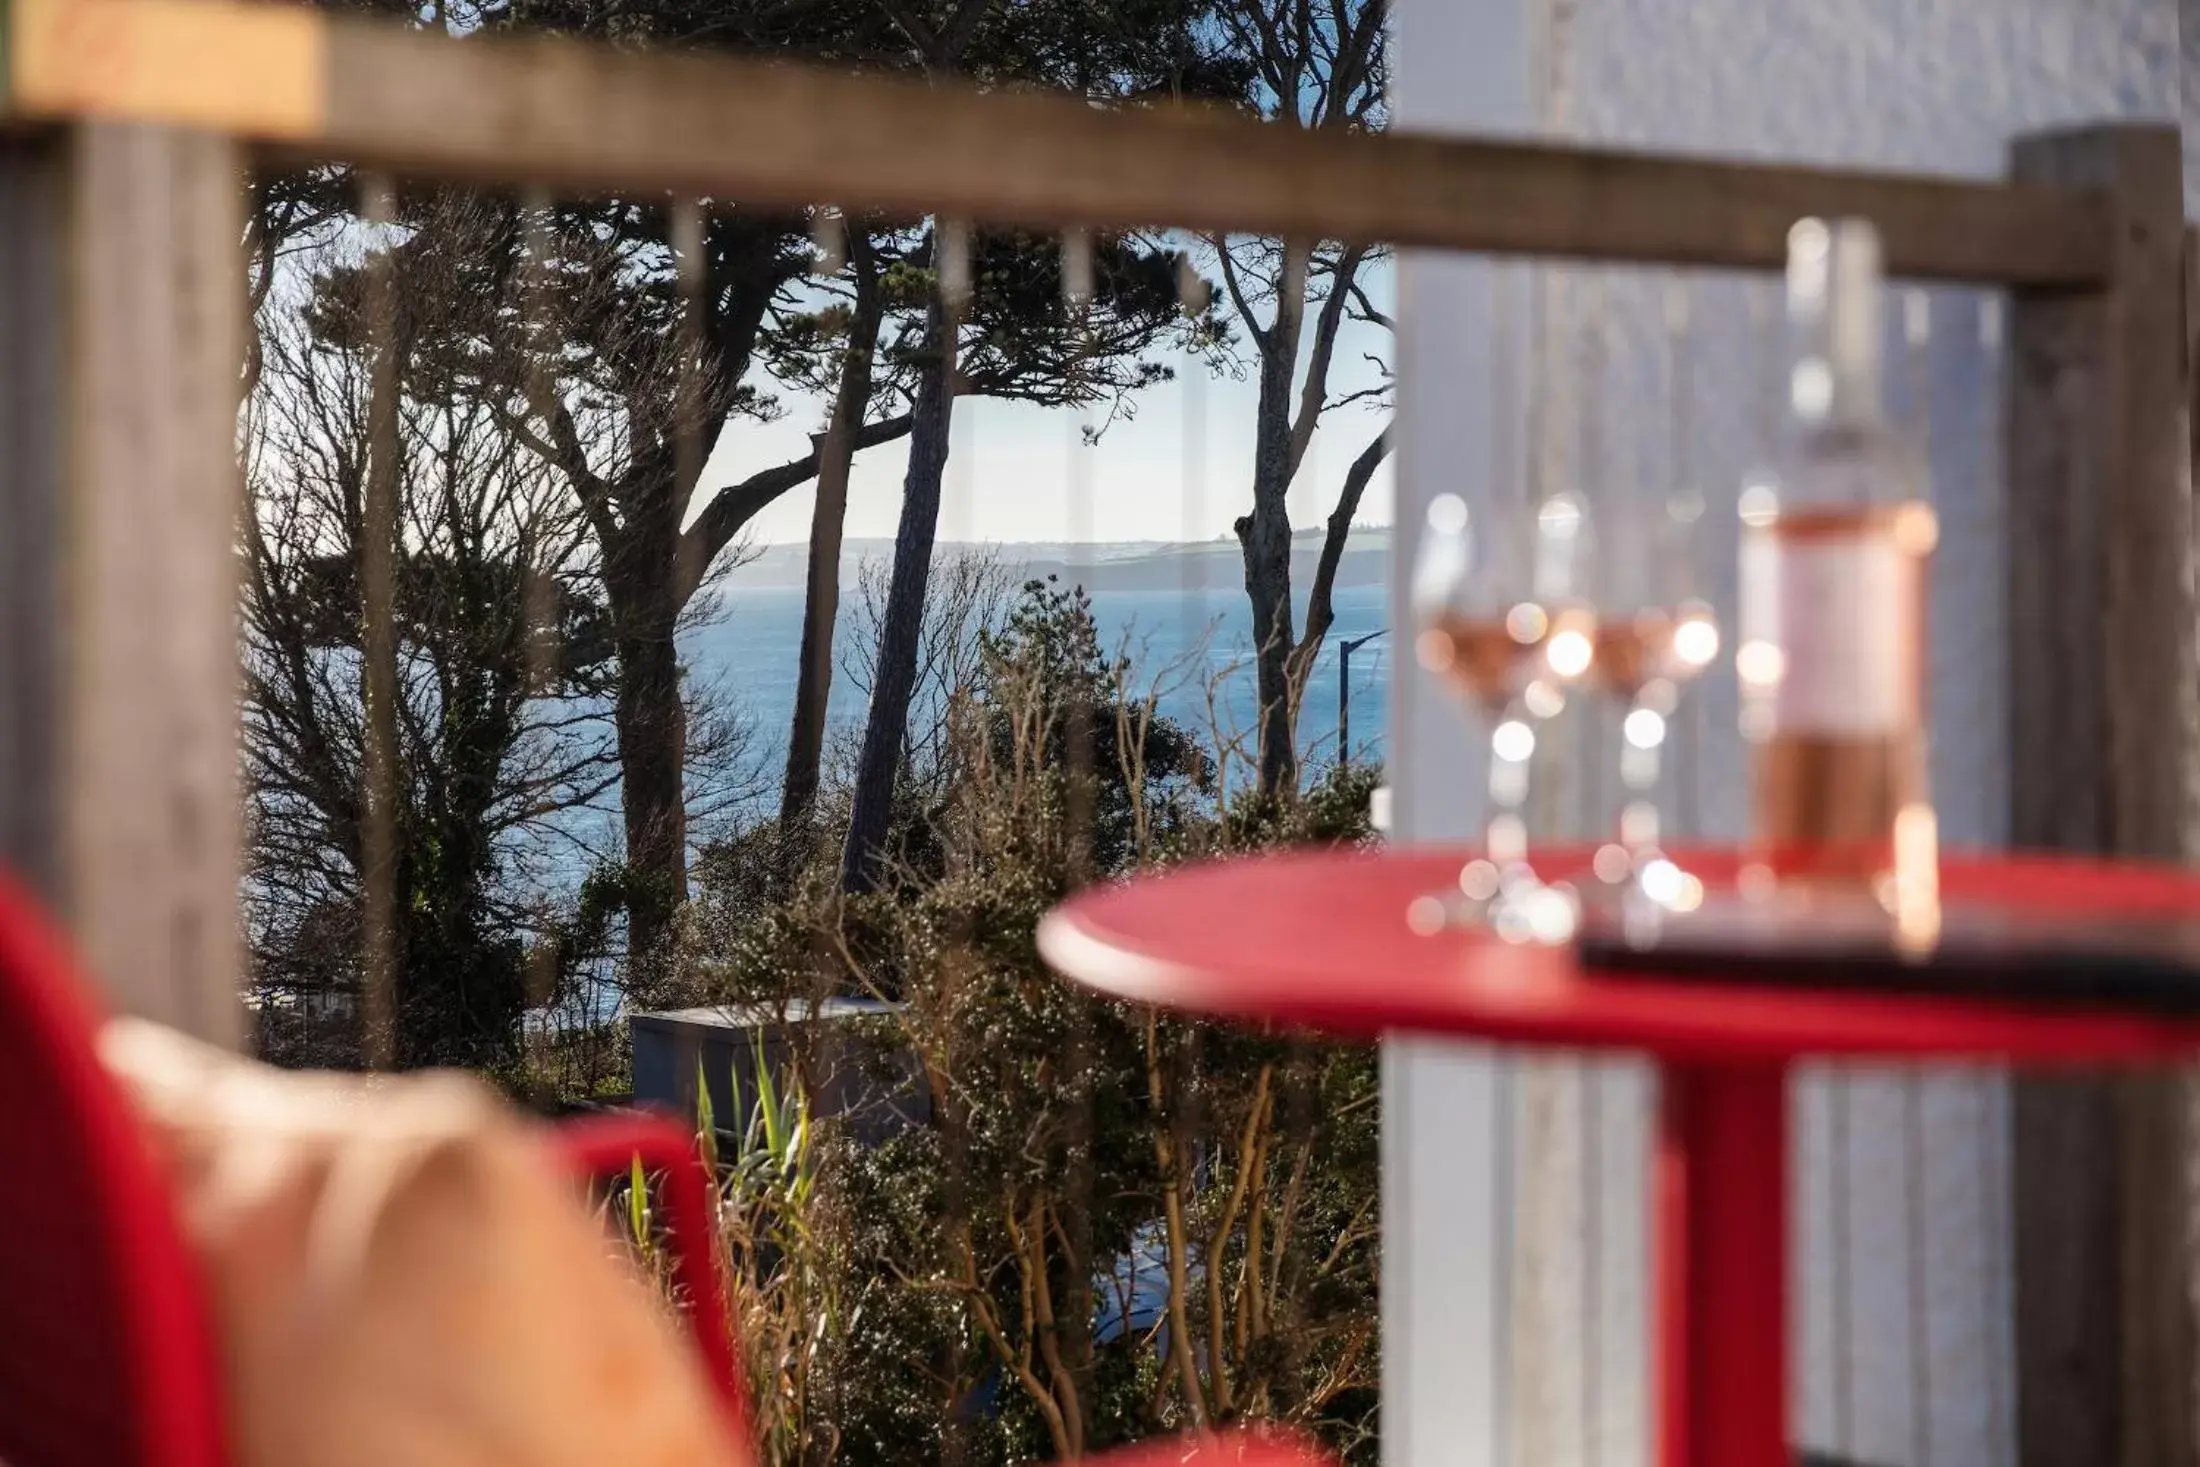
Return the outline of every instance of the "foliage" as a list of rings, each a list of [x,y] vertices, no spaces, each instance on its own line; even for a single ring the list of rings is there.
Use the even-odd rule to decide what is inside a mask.
[[[796,1462],[832,1456],[839,1429],[812,1380],[825,1346],[848,1328],[840,1305],[841,1271],[835,1268],[837,1239],[816,1196],[822,1157],[806,1094],[798,1082],[781,1087],[759,1034],[754,1054],[757,1090],[746,1126],[732,1133],[733,1149],[723,1155],[709,1108],[709,1089],[697,1076],[705,1154],[721,1172],[720,1214],[733,1266],[733,1300],[748,1376],[759,1394],[757,1417],[771,1459]],[[737,1116],[741,1098],[738,1071],[734,1075]]]
[[[861,1145],[845,1120],[824,1120],[816,1181],[796,1223],[801,1258],[832,1276],[791,1281],[752,1260],[784,1258],[779,1245],[744,1244],[742,1317],[786,1340],[785,1290],[835,1301],[809,1320],[798,1365],[782,1343],[758,1390],[778,1462],[1012,1461],[1073,1455],[1180,1427],[1270,1417],[1313,1427],[1357,1458],[1371,1452],[1376,1363],[1375,1068],[1369,1051],[1192,1024],[1091,996],[1055,978],[1038,960],[1032,937],[1041,913],[1079,885],[1215,850],[1250,848],[1287,838],[1363,839],[1367,771],[1348,766],[1294,809],[1239,815],[1214,789],[1214,762],[1191,732],[1158,715],[1127,659],[1102,655],[1082,592],[1032,581],[999,628],[981,633],[973,680],[952,697],[947,758],[900,835],[892,882],[874,893],[843,899],[820,871],[788,902],[714,891],[709,860],[690,951],[710,963],[725,1000],[749,1005],[860,992],[899,1005],[868,1037],[864,1055],[884,1086],[913,1058],[928,1117],[879,1144]],[[818,1044],[799,1024],[789,1043]]]
[[[558,818],[595,802],[612,779],[606,731],[587,709],[607,688],[601,603],[573,556],[580,534],[559,493],[488,416],[413,368],[402,329],[381,345],[328,333],[294,304],[305,281],[356,270],[356,243],[337,236],[297,250],[267,289],[242,435],[252,507],[241,525],[251,941],[264,1047],[278,1059],[356,1063],[365,915],[364,567],[369,548],[360,506],[377,456],[369,409],[376,350],[397,354],[392,629],[396,652],[392,928],[395,1057],[399,1063],[505,1067],[515,1059],[529,983],[527,933],[543,915],[522,896],[531,853],[556,836]],[[412,275],[408,297],[419,311],[459,286],[430,259]]]

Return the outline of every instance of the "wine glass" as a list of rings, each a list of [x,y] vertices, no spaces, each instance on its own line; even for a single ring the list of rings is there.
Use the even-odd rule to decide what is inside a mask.
[[[1564,709],[1566,689],[1592,665],[1594,622],[1574,597],[1576,560],[1586,538],[1587,519],[1575,497],[1560,494],[1531,509],[1525,500],[1475,516],[1461,497],[1446,492],[1429,504],[1418,549],[1412,592],[1418,662],[1443,678],[1486,719],[1490,743],[1484,853],[1462,867],[1456,890],[1425,895],[1409,907],[1408,923],[1423,933],[1481,920],[1509,939],[1561,940],[1572,931],[1574,912],[1570,889],[1541,884],[1528,865],[1524,811],[1538,727]]]
[[[1684,910],[1701,903],[1703,886],[1663,853],[1659,797],[1665,744],[1682,691],[1716,659],[1722,641],[1717,615],[1702,591],[1701,546],[1704,498],[1691,479],[1688,450],[1690,394],[1683,343],[1687,326],[1686,298],[1677,286],[1665,303],[1672,415],[1662,489],[1607,482],[1599,514],[1612,553],[1597,555],[1595,542],[1586,540],[1575,564],[1596,612],[1591,680],[1596,690],[1621,710],[1619,768],[1622,791],[1614,838],[1598,849],[1592,864],[1598,880],[1653,908]]]

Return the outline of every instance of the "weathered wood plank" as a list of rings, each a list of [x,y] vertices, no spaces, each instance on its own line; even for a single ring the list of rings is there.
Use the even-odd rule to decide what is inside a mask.
[[[2109,289],[2090,295],[2018,294],[2014,312],[2009,404],[2012,834],[2019,845],[2168,859],[2191,858],[2189,802],[2195,747],[2190,448],[2185,416],[2182,195],[2178,132],[2168,126],[2085,129],[2021,140],[2013,154],[2018,178],[2108,191],[2116,259]],[[2021,1456],[2027,1467],[2120,1463],[2128,1467],[2194,1460],[2194,1354],[2186,1181],[2191,1139],[2179,1078],[2020,1081],[2015,1106],[2014,1192]]]
[[[0,373],[0,554],[9,580],[0,602],[0,849],[68,919],[83,953],[117,1005],[230,1045],[242,1036],[239,973],[235,526],[240,501],[235,428],[243,318],[238,174],[233,146],[214,137],[133,124],[93,123],[12,150],[0,175],[0,312],[9,345]]]
[[[1108,113],[1059,96],[974,91],[719,58],[613,55],[563,42],[453,45],[353,20],[334,26],[327,145],[395,167],[535,178],[580,189],[648,184],[789,205],[826,199],[891,210],[938,211],[1045,226],[1150,224],[1381,241],[1403,245],[1687,265],[1774,268],[1784,261],[1786,230],[1802,213],[1864,214],[1880,224],[1895,271],[1925,276],[2067,283],[2096,278],[2103,258],[2096,211],[2058,194],[1963,183],[1453,139],[1300,132],[1188,106]]]
[[[335,156],[393,171],[539,183],[582,192],[663,188],[775,205],[834,202],[885,211],[938,212],[1045,227],[1161,225],[1648,264],[1775,270],[1784,260],[1786,228],[1801,214],[1860,214],[1878,222],[1897,275],[2040,286],[2087,286],[2104,278],[2112,250],[2095,200],[2059,191],[1930,178],[1423,136],[1300,132],[1216,110],[1174,105],[1105,112],[1068,97],[967,88],[730,58],[636,53],[556,39],[451,39],[364,18],[313,16],[313,42],[269,21],[270,7],[215,0],[12,0],[16,25],[65,10],[72,42],[15,48],[12,104],[19,115],[103,114],[213,126],[310,157]],[[241,56],[300,57],[278,85],[182,85],[173,66],[150,63],[165,46],[234,76]],[[320,60],[321,85],[300,85],[294,72]]]
[[[63,426],[59,375],[63,322],[56,285],[61,273],[66,194],[59,148],[35,142],[0,140],[0,865],[48,901],[62,896],[59,743],[53,709],[59,694],[64,653],[59,554]]]
[[[214,136],[134,124],[89,123],[76,130],[72,151],[68,556],[72,618],[67,782],[70,908],[83,948],[123,1005],[231,1044],[240,1036],[236,519],[242,501],[235,426],[244,329],[240,172],[233,146]]]
[[[46,117],[114,115],[251,135],[309,135],[325,106],[327,31],[314,12],[292,5],[204,3],[200,0],[0,0],[7,25],[0,72],[0,96],[14,109]]]

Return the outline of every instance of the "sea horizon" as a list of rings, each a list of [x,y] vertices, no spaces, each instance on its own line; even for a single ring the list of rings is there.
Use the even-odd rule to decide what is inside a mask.
[[[1010,582],[1050,578],[1086,589],[1104,650],[1130,658],[1136,687],[1161,683],[1160,712],[1200,733],[1251,738],[1257,701],[1253,684],[1251,620],[1237,544],[1233,539],[1207,542],[1114,542],[1069,546],[1056,542],[942,542],[935,551],[935,570],[961,553],[982,553],[997,559]],[[807,546],[761,547],[720,582],[716,616],[681,636],[686,666],[750,731],[750,757],[760,762],[776,800],[797,680]],[[1355,527],[1331,594],[1334,622],[1311,674],[1299,725],[1302,758],[1321,763],[1337,755],[1339,642],[1375,634],[1387,621],[1388,528]],[[858,540],[844,546],[828,738],[861,730],[865,694],[849,671],[867,627],[859,605],[866,561],[880,574],[890,562],[891,542]],[[1387,731],[1388,635],[1357,649],[1351,660],[1350,734],[1354,757],[1380,759]],[[1294,556],[1295,625],[1302,627],[1319,532],[1300,536]]]

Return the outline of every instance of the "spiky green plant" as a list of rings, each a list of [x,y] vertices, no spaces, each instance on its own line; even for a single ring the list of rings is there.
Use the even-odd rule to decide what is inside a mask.
[[[646,1265],[654,1256],[652,1213],[646,1176],[640,1156],[636,1155],[630,1161],[627,1194],[627,1216],[630,1244]]]
[[[732,1303],[756,1400],[756,1419],[767,1460],[774,1464],[824,1462],[835,1456],[837,1436],[830,1424],[811,1419],[809,1377],[820,1352],[842,1324],[825,1233],[816,1223],[820,1158],[807,1095],[799,1081],[782,1086],[759,1032],[753,1046],[756,1091],[730,1157],[723,1153],[707,1085],[698,1082],[697,1122],[704,1151],[719,1174],[719,1212],[732,1281]],[[738,1067],[731,1074],[733,1101],[737,1114],[747,1100]]]

